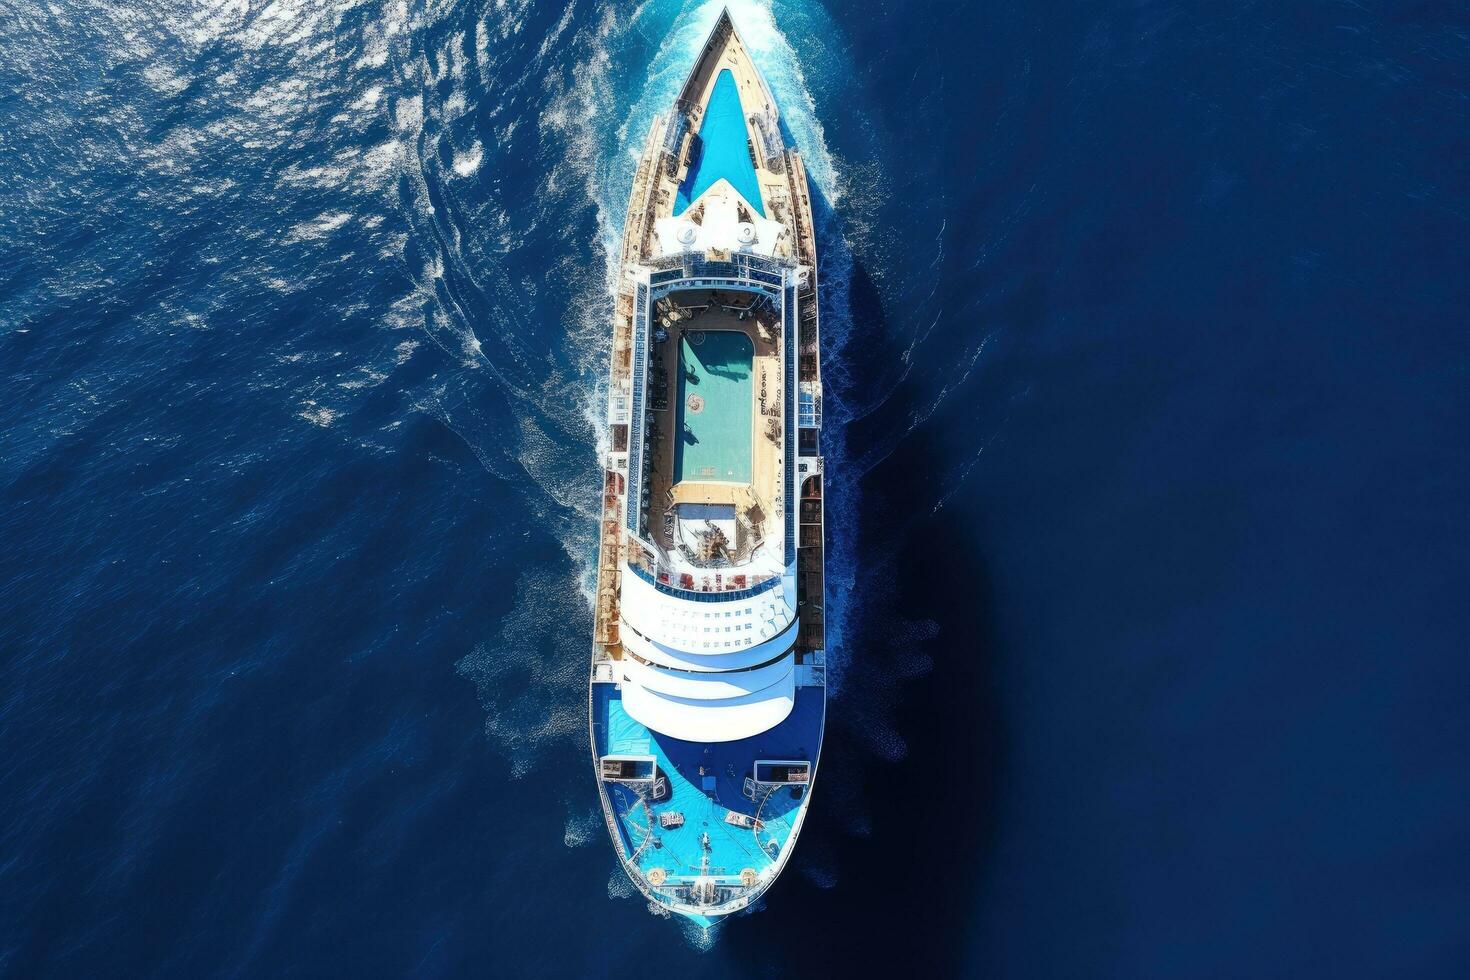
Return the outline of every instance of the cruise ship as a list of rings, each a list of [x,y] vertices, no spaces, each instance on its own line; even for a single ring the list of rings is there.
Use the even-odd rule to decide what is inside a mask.
[[[822,396],[819,357],[817,261],[809,186],[801,156],[785,140],[774,97],[726,11],[721,13],[675,102],[654,121],[633,180],[616,283],[589,711],[596,784],[612,844],[628,877],[652,903],[704,925],[752,907],[790,860],[810,804],[825,720]]]

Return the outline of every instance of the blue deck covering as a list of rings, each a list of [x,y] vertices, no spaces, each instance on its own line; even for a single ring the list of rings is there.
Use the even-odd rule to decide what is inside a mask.
[[[699,131],[702,149],[679,188],[673,212],[674,217],[681,214],[720,178],[727,180],[755,211],[765,217],[756,172],[748,144],[749,137],[735,79],[730,69],[723,69],[717,79]]]
[[[654,803],[646,789],[613,783],[604,784],[615,813],[625,857],[636,855],[635,864],[644,872],[655,867],[663,868],[671,880],[699,875],[704,851],[699,840],[702,833],[710,834],[709,874],[736,879],[743,869],[763,870],[784,850],[808,788],[780,787],[749,800],[742,792],[745,777],[752,775],[756,759],[809,760],[815,766],[822,726],[824,693],[820,688],[798,688],[794,710],[782,724],[763,734],[735,742],[706,744],[683,741],[656,734],[631,718],[623,708],[620,693],[611,683],[594,685],[594,728],[598,754],[655,755],[659,773],[668,779],[670,795]],[[731,810],[759,818],[764,826],[760,833],[724,822]],[[681,828],[660,828],[659,815],[669,811],[681,812],[686,820]],[[651,827],[654,840],[646,841]]]

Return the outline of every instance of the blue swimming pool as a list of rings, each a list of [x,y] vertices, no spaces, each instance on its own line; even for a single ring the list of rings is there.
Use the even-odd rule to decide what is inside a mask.
[[[764,218],[764,213],[754,164],[751,158],[748,142],[748,133],[736,83],[731,70],[723,69],[717,79],[699,133],[702,144],[702,151],[679,187],[673,214],[679,216],[711,186],[722,177]]]
[[[753,344],[745,334],[731,330],[694,330],[680,338],[680,348],[675,457],[676,482],[695,481],[750,483],[752,470]]]

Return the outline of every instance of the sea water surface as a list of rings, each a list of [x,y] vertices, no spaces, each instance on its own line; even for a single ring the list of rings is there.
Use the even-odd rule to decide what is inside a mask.
[[[0,701],[0,975],[20,977],[539,976],[1464,976],[1470,945],[1467,374],[1470,22],[1444,4],[731,3],[816,184],[824,290],[832,709],[813,809],[792,865],[758,911],[705,935],[652,912],[621,875],[597,812],[585,731],[585,687],[610,280],[634,157],[718,13],[719,3],[486,0],[0,0]]]

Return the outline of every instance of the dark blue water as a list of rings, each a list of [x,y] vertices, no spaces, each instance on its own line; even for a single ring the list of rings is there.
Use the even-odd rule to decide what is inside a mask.
[[[748,4],[734,8],[818,184],[826,287],[834,701],[820,781],[796,861],[759,911],[705,938],[651,913],[621,877],[597,815],[583,725],[609,271],[636,148],[686,70],[715,6],[277,1],[210,4],[0,0],[0,561],[0,974],[8,976],[739,976],[904,974],[1027,977],[1462,977],[1470,960],[1470,609],[1467,582],[1470,22],[1450,4]]]

